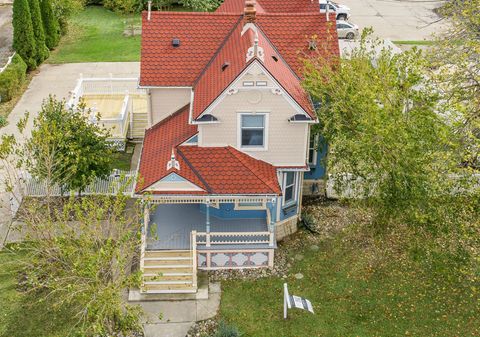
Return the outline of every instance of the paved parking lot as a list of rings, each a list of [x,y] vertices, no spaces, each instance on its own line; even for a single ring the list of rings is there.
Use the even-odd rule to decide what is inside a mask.
[[[376,36],[393,40],[420,40],[429,39],[432,33],[436,33],[445,27],[445,21],[435,23],[439,18],[432,10],[442,5],[443,1],[427,0],[336,0],[340,3],[350,7],[351,11],[351,16],[350,21],[358,25],[362,29],[366,27],[373,27]]]

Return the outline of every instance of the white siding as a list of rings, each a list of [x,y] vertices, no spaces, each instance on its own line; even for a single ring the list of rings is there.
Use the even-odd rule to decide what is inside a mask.
[[[151,89],[152,117],[152,125],[154,125],[162,120],[166,117],[175,112],[190,102],[191,94],[191,88],[157,88],[155,89]]]
[[[223,146],[230,145],[239,149],[238,138],[239,128],[237,114],[243,112],[265,112],[269,114],[268,121],[268,151],[253,151],[241,150],[253,157],[266,161],[277,166],[298,166],[305,165],[308,134],[308,124],[297,124],[288,122],[288,118],[297,113],[284,96],[274,94],[268,89],[261,90],[253,88],[250,90],[240,90],[235,94],[226,97],[213,109],[212,114],[220,120],[218,124],[199,125],[199,146]]]

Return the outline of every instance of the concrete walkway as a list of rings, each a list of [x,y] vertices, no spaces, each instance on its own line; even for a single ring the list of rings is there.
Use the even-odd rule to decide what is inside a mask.
[[[68,99],[70,91],[75,88],[77,79],[83,74],[83,77],[108,77],[111,75],[114,77],[139,77],[139,62],[103,62],[101,63],[82,63],[55,65],[47,64],[42,65],[38,74],[34,77],[25,93],[24,94],[8,117],[8,125],[0,129],[0,136],[8,134],[13,134],[18,141],[22,141],[22,137],[18,132],[16,125],[20,119],[24,117],[27,110],[30,114],[30,122],[27,127],[26,133],[27,137],[31,131],[34,117],[36,117],[41,107],[42,101],[50,95],[54,95],[59,99]],[[9,230],[11,222],[10,205],[10,194],[4,192],[3,184],[5,175],[3,167],[0,168],[0,249],[2,248]]]
[[[219,283],[213,283],[209,285],[208,298],[204,299],[196,299],[176,301],[169,300],[161,301],[143,301],[139,303],[145,313],[144,322],[144,328],[146,337],[185,337],[191,326],[197,321],[202,321],[216,316],[220,303],[221,291]]]

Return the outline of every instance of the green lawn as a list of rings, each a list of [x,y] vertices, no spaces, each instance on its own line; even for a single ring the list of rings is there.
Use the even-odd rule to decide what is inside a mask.
[[[4,251],[0,251],[0,266],[2,266],[0,273],[0,337],[63,337],[67,336],[72,323],[69,319],[71,315],[57,315],[49,310],[49,304],[47,303],[40,305],[33,301],[26,295],[21,292],[17,291],[18,278],[17,269],[18,256]]]
[[[398,40],[396,41],[391,41],[395,44],[400,45],[411,45],[416,46],[414,45],[421,46],[430,46],[435,45],[436,42],[435,41],[427,40]]]
[[[126,26],[132,24],[140,26],[140,15],[128,18],[120,16],[101,7],[87,7],[84,11],[80,12],[73,17],[70,22],[68,34],[62,38],[60,44],[47,61],[49,63],[97,62],[108,61],[139,61],[140,55],[140,44],[141,40],[140,36],[130,37],[123,36],[123,32]]]
[[[291,250],[292,256],[301,253],[305,255],[304,259],[294,264],[288,278],[284,280],[272,277],[254,281],[230,281],[222,283],[222,295],[220,317],[229,323],[236,325],[248,337],[265,337],[368,336],[480,336],[480,299],[472,284],[463,279],[457,267],[440,256],[435,256],[416,258],[403,256],[396,251],[394,243],[356,240],[363,235],[338,234],[334,238],[318,242],[320,249],[315,252],[310,249],[311,237],[304,233],[298,233],[304,248]],[[314,305],[315,315],[299,310],[290,310],[288,320],[282,320],[283,308],[282,285],[286,280],[289,285],[290,293],[310,299]],[[292,276],[296,273],[302,273],[305,277],[299,281]]]

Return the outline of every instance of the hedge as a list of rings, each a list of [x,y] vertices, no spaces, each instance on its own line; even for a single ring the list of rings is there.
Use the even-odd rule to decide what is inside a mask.
[[[0,96],[1,102],[5,102],[11,100],[16,92],[20,89],[26,78],[27,65],[19,55],[15,54],[10,64],[0,75]]]

